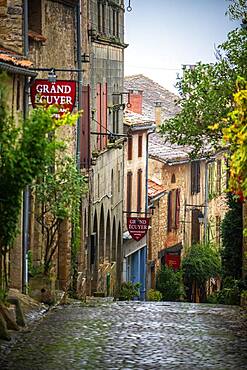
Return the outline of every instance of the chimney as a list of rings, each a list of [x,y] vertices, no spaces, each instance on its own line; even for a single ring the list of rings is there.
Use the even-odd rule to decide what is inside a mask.
[[[161,112],[162,102],[158,101],[156,101],[155,104],[155,122],[156,126],[160,126],[161,122]]]
[[[142,114],[142,95],[143,91],[141,90],[129,90],[128,102],[130,106],[127,108],[131,111],[135,113]]]

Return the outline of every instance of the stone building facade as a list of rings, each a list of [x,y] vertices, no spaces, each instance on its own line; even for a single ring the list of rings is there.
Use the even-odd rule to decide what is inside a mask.
[[[122,263],[123,255],[122,244],[123,178],[123,162],[124,158],[123,141],[123,83],[124,43],[124,4],[123,0],[103,1],[74,0],[14,1],[0,1],[0,46],[18,54],[18,60],[24,48],[33,70],[23,76],[47,79],[50,71],[55,72],[58,80],[77,80],[77,108],[84,110],[76,128],[66,127],[60,129],[59,135],[70,139],[69,151],[71,155],[76,155],[79,166],[88,180],[88,193],[81,203],[81,241],[78,256],[78,289],[82,295],[97,292],[104,294],[113,294],[122,279]],[[70,248],[71,234],[71,225],[65,221],[58,234],[58,251],[54,261],[54,272],[56,276],[58,288],[67,289],[70,280],[71,256]],[[42,264],[43,252],[41,231],[34,218],[37,207],[34,196],[29,204],[30,214],[28,236],[28,247],[32,252],[34,266]],[[24,85],[22,80],[18,86],[23,93]],[[21,271],[24,262],[20,262],[17,271]],[[18,289],[23,284],[19,278]],[[24,259],[19,255],[18,260]]]
[[[89,65],[85,67],[84,84],[90,85],[89,100],[89,118],[88,123],[91,132],[88,152],[83,151],[82,155],[83,159],[82,164],[88,171],[90,188],[89,195],[88,220],[88,238],[87,259],[88,263],[87,274],[87,288],[89,293],[114,294],[117,286],[122,282],[122,262],[123,258],[122,241],[123,183],[123,142],[124,138],[123,131],[123,107],[122,103],[123,83],[124,47],[124,2],[119,0],[111,1],[93,1],[88,2],[88,11],[89,17],[87,27],[87,37],[83,42],[88,53],[90,61]],[[92,156],[90,166],[86,166],[88,154]],[[89,74],[87,68],[91,69]]]
[[[156,132],[150,137],[149,160],[149,179],[160,187],[165,192],[161,197],[153,198],[150,195],[150,203],[154,208],[151,223],[148,260],[149,260],[149,285],[154,288],[156,271],[163,265],[172,266],[176,268],[180,267],[181,259],[187,247],[194,243],[207,242],[211,242],[219,247],[220,243],[220,224],[227,209],[224,191],[226,188],[226,168],[224,164],[224,153],[220,153],[212,156],[209,160],[203,159],[191,161],[189,157],[189,148],[170,144],[162,139]]]
[[[135,94],[130,93],[129,100],[130,108],[125,111],[124,122],[124,127],[127,138],[127,142],[125,146],[124,163],[125,163],[124,170],[124,220],[123,224],[124,235],[124,280],[142,284],[140,285],[140,298],[144,300],[146,293],[146,276],[147,254],[148,245],[147,242],[147,234],[141,239],[137,241],[132,238],[127,227],[127,217],[139,218],[149,217],[147,199],[147,168],[148,140],[149,134],[154,130],[154,122],[140,114],[140,109],[138,114],[130,110],[135,110],[135,103],[140,108],[141,106],[141,92]],[[134,102],[132,99],[134,95]]]

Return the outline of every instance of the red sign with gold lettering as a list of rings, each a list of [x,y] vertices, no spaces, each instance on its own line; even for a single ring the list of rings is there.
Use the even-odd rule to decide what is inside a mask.
[[[43,79],[36,79],[31,86],[31,100],[33,108],[43,106],[47,107],[51,105],[59,106],[59,110],[60,116],[68,112],[72,112],[75,103],[76,95],[76,81],[59,80],[55,82],[51,82],[47,80]]]
[[[127,224],[128,230],[133,239],[137,241],[141,240],[146,234],[148,230],[149,222],[149,218],[145,217],[140,218],[138,217],[127,217]]]
[[[173,268],[174,270],[178,270],[180,267],[180,261],[181,259],[180,254],[167,253],[165,256],[165,262],[167,266]]]

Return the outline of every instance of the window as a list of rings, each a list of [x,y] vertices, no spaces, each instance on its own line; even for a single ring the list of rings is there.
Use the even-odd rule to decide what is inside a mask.
[[[41,0],[31,0],[33,1],[28,1],[28,18],[29,30],[35,32],[39,34],[42,34],[42,27],[41,4]]]
[[[175,230],[179,228],[180,218],[180,189],[173,189],[175,190],[171,190],[168,194],[168,224],[167,228],[169,232],[173,230]]]
[[[193,161],[195,162],[191,162],[191,195],[196,194],[200,192],[200,161]]]
[[[106,3],[101,0],[98,0],[97,6],[98,24],[98,32],[101,34],[106,34],[107,24],[107,12]]]
[[[141,212],[142,206],[142,171],[143,170],[139,169],[137,175],[137,212]]]
[[[171,181],[171,183],[176,183],[176,179],[175,174],[172,174]]]
[[[127,212],[130,214],[128,214],[130,217],[132,202],[132,173],[130,170],[127,174]]]
[[[129,136],[128,139],[128,160],[132,160],[132,153],[133,149],[132,151],[133,147],[133,140],[132,136]]]
[[[97,83],[96,88],[96,106],[97,116],[96,121],[97,127],[97,131],[99,134],[97,137],[97,150],[101,150],[106,147],[107,143],[107,135],[101,135],[106,133],[107,131],[108,122],[107,101],[107,83],[103,84],[99,83]]]
[[[142,135],[139,135],[138,138],[138,157],[142,157]]]

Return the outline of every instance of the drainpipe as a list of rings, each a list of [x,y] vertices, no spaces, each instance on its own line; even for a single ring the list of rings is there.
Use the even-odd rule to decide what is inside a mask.
[[[22,215],[23,223],[22,246],[22,289],[23,293],[27,294],[28,278],[28,256],[29,238],[28,240],[29,234],[29,215],[30,199],[30,195],[28,185],[24,191],[23,198],[23,217]],[[23,0],[23,53],[25,57],[28,57],[29,52],[28,37],[28,0]],[[25,76],[24,85],[24,98],[23,115],[24,121],[27,117],[28,113],[28,100],[29,96],[28,95],[29,91],[28,78],[29,77]]]
[[[78,1],[76,8],[76,28],[77,56],[78,78],[78,87],[77,91],[78,95],[78,110],[81,111],[82,107],[82,74],[81,47],[81,1],[79,0]],[[77,122],[77,127],[76,148],[76,154],[77,166],[79,170],[80,168],[80,158],[81,132],[81,128],[80,126],[81,122],[81,118],[79,118]]]

